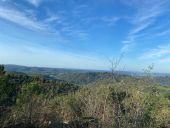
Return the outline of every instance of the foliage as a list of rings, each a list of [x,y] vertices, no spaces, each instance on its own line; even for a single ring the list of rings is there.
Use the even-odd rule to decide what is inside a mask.
[[[15,97],[17,92],[16,91],[17,88],[15,87],[17,86],[12,83],[11,82],[9,78],[5,73],[4,68],[3,66],[0,66],[0,106],[2,106],[6,107],[12,105],[14,102],[15,104]]]
[[[10,73],[10,74],[5,73],[3,66],[0,66],[0,113],[0,127],[4,128],[19,127],[25,128],[29,127],[44,128],[69,128],[67,127],[76,128],[139,128],[170,128],[170,92],[169,94],[170,87],[152,84],[145,78],[125,77],[119,82],[114,82],[110,79],[101,79],[97,82],[94,82],[85,86],[79,87],[64,81],[49,80],[45,79],[40,76],[30,76],[23,74]]]

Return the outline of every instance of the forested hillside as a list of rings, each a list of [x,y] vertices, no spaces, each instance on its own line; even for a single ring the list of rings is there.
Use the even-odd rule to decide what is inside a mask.
[[[154,85],[151,78],[147,77],[138,78],[128,77],[120,77],[121,81],[116,81],[113,79],[101,79],[95,82],[91,82],[86,86],[78,86],[62,80],[50,80],[36,75],[32,76],[22,73],[6,73],[4,70],[4,66],[0,66],[0,127],[5,128],[76,128],[145,128],[170,128],[170,87],[166,86]],[[93,76],[89,75],[89,79],[93,79]],[[78,76],[73,79],[79,79]]]
[[[100,70],[83,70],[73,69],[51,68],[37,67],[33,67],[14,65],[5,65],[5,69],[7,72],[8,73],[23,74],[27,74],[31,76],[41,76],[41,78],[43,78],[47,80],[68,81],[66,82],[72,83],[78,85],[87,85],[87,84],[112,78],[112,73],[108,71]],[[152,73],[152,81],[154,84],[166,85],[170,86],[170,74],[166,73]],[[119,76],[120,80],[125,79],[132,79],[136,78],[136,79],[144,77],[148,76],[147,75],[145,72],[141,72],[123,71],[119,71],[115,73]]]

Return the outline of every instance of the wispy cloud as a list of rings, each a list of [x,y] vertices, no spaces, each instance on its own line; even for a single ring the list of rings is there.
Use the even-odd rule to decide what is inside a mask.
[[[103,58],[99,57],[89,54],[83,54],[81,53],[79,54],[67,52],[60,49],[50,49],[45,46],[33,45],[25,45],[25,43],[20,45],[11,44],[11,46],[8,45],[0,42],[0,44],[4,44],[3,47],[0,47],[0,63],[9,64],[14,64],[30,66],[43,66],[48,67],[67,68],[72,68],[91,69],[107,69],[107,65],[106,64],[103,60]],[[32,63],[27,63],[30,62]],[[48,63],[51,62],[53,63]]]
[[[149,26],[154,22],[154,20],[148,19],[148,20],[140,22],[139,21],[136,25],[135,23],[135,27],[130,31],[129,35],[133,35],[137,34],[148,27]]]
[[[58,16],[57,14],[53,15],[52,14],[48,16],[44,19],[42,20],[38,20],[37,17],[34,16],[29,13],[27,13],[27,11],[20,12],[22,11],[20,11],[15,8],[11,8],[7,6],[5,7],[0,6],[0,18],[11,22],[30,30],[39,31],[54,34],[61,35],[62,31],[63,32],[63,36],[68,36],[79,39],[83,40],[87,39],[88,35],[84,30],[75,26],[75,23],[71,23],[67,17],[61,16],[63,17]]]
[[[163,36],[169,34],[170,34],[170,29],[156,33],[157,36]]]
[[[100,19],[108,24],[108,26],[112,26],[116,24],[115,23],[121,19],[120,17],[103,17]]]
[[[160,59],[162,57],[166,57],[164,56],[170,55],[170,44],[166,44],[166,45],[157,46],[157,48],[151,49],[150,50],[146,52],[141,55],[140,59]]]
[[[43,0],[27,0],[28,2],[36,7],[38,7],[42,1]]]
[[[82,40],[84,40],[88,38],[88,33],[82,30],[74,28],[76,27],[74,26],[67,26],[67,25],[63,27],[61,31],[67,35],[73,37],[77,38],[77,37]]]
[[[52,15],[50,16],[43,21],[46,23],[52,23],[57,21],[60,20],[60,17],[56,15]]]
[[[0,18],[7,20],[19,25],[24,27],[28,29],[35,30],[46,30],[47,28],[48,27],[44,24],[31,17],[26,16],[26,14],[19,11],[18,10],[5,7],[0,6]]]
[[[124,3],[131,7],[132,7],[137,10],[137,13],[132,17],[128,18],[129,22],[133,25],[133,27],[130,31],[127,37],[123,42],[123,45],[121,50],[122,52],[126,52],[131,49],[131,46],[133,46],[135,42],[135,36],[145,30],[154,23],[159,16],[166,10],[165,5],[166,7],[166,0],[165,1],[153,0],[149,1],[145,0],[141,1],[137,0],[132,0],[132,1],[128,3],[124,1],[122,2]],[[124,42],[128,42],[129,43],[124,43]],[[133,37],[133,41],[132,39]],[[129,4],[130,3],[132,4]]]
[[[122,42],[123,44],[122,48],[121,49],[122,54],[123,52],[127,52],[130,48],[132,46],[134,39],[135,41],[135,36],[133,34],[132,36],[128,36],[127,39]]]

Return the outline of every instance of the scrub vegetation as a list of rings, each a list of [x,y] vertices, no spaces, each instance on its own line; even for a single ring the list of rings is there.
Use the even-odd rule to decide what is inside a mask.
[[[116,75],[116,81],[113,76],[91,81],[84,86],[68,82],[64,80],[50,79],[45,79],[44,77],[37,75],[29,75],[22,73],[6,73],[2,64],[0,67],[0,127],[5,128],[170,128],[170,87],[156,84],[150,76],[142,77],[133,77],[125,75]]]

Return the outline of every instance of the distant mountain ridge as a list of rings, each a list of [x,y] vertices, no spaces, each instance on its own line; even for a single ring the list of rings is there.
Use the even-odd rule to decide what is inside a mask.
[[[38,67],[24,66],[20,65],[6,64],[8,65],[3,65],[5,66],[5,70],[8,72],[17,72],[28,73],[29,75],[29,73],[33,74],[31,73],[36,74],[34,73],[39,74],[47,74],[51,73],[49,74],[64,73],[78,73],[93,72],[91,71],[95,72],[98,72],[98,70],[92,70],[78,69],[74,69],[58,68],[42,67]]]
[[[111,78],[111,72],[102,70],[91,70],[77,69],[73,69],[57,68],[39,67],[32,67],[16,65],[3,65],[5,66],[5,70],[8,72],[23,73],[31,75],[40,75],[48,79],[54,80],[52,79],[54,79],[67,81],[76,84],[86,84],[100,80]],[[120,75],[131,75],[131,73],[129,72],[120,71],[119,74]]]
[[[24,73],[30,75],[39,75],[47,79],[52,80],[62,80],[76,84],[82,85],[80,84],[86,84],[100,80],[108,79],[112,77],[111,74],[111,72],[102,70],[92,70],[74,69],[57,68],[39,67],[32,67],[16,65],[4,65],[7,72]],[[154,81],[153,82],[157,84],[170,85],[170,74],[166,73],[154,73],[150,74],[154,77]],[[118,71],[118,74],[122,77],[128,76],[131,77],[143,77],[147,75],[143,72],[124,71]]]
[[[6,64],[7,65],[3,65],[5,66],[5,70],[8,72],[18,72],[30,74],[37,74],[50,75],[48,74],[53,75],[59,74],[76,73],[85,73],[94,72],[92,73],[97,72],[95,73],[100,72],[105,72],[109,73],[109,70],[97,70],[80,69],[58,68],[42,67],[38,67],[24,66],[20,65]],[[119,71],[119,74],[121,74],[133,76],[145,76],[147,75],[143,72],[133,71]],[[155,76],[161,76],[165,77],[166,76],[170,77],[170,73],[153,73],[150,75]]]

